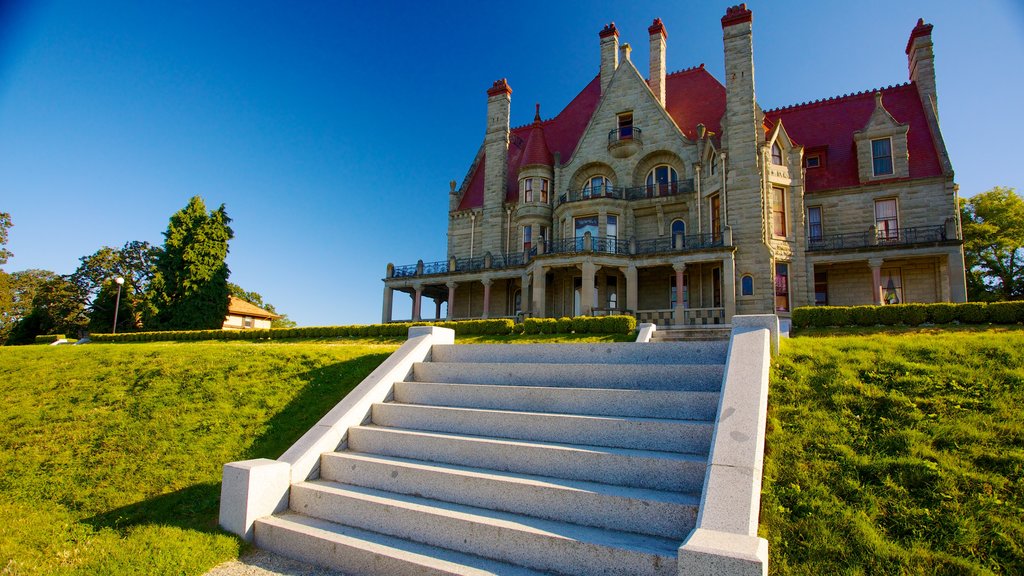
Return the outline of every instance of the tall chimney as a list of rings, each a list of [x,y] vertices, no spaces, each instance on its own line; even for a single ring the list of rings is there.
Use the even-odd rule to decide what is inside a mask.
[[[666,81],[666,48],[667,32],[660,18],[655,18],[649,29],[650,39],[650,61],[649,86],[659,102],[665,107]]]
[[[933,110],[937,121],[938,117],[933,45],[931,37],[933,25],[924,23],[923,19],[919,19],[908,40],[906,50],[910,80],[916,84],[920,96],[923,102]]]
[[[602,29],[599,34],[600,40],[601,62],[600,73],[601,91],[604,95],[608,84],[618,66],[618,32],[613,21]]]
[[[483,236],[481,254],[487,253],[498,254],[502,252],[503,204],[506,196],[508,147],[510,132],[509,125],[511,89],[506,80],[502,79],[494,82],[488,91],[487,118],[487,129],[485,138],[484,190],[482,221],[480,228]]]

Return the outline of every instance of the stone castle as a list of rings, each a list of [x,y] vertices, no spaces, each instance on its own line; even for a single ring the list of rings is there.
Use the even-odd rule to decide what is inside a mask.
[[[443,316],[451,319],[629,314],[644,322],[678,326],[728,324],[734,314],[790,313],[797,306],[966,301],[965,272],[953,170],[940,132],[931,25],[919,20],[906,46],[909,83],[772,110],[761,110],[755,92],[751,10],[742,5],[730,8],[722,19],[725,66],[724,85],[701,66],[666,73],[667,27],[657,18],[649,28],[650,60],[646,80],[630,59],[630,44],[621,43],[614,23],[599,31],[600,71],[556,117],[542,119],[539,106],[533,124],[510,129],[511,87],[503,78],[488,89],[486,136],[461,185],[450,183],[447,260],[387,267],[382,321],[391,322],[395,290],[411,295],[413,320]],[[433,316],[423,313],[424,297],[434,302]]]

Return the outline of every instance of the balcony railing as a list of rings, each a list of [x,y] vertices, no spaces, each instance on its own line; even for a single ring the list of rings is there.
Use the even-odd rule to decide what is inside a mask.
[[[808,238],[807,251],[828,251],[874,247],[879,247],[909,245],[913,244],[938,242],[947,240],[946,226],[940,225],[923,227],[903,228],[887,231],[874,232],[870,231],[829,235],[816,238]]]
[[[558,204],[601,198],[623,199],[631,201],[673,196],[684,193],[692,193],[694,189],[694,180],[690,178],[671,182],[629,187],[603,186],[581,190],[570,190],[558,196]]]
[[[446,259],[445,261],[440,261],[425,263],[423,265],[423,270],[422,274],[425,275],[444,274],[449,272],[449,263]]]
[[[413,264],[411,265],[407,265],[395,266],[391,277],[395,278],[410,277],[416,276],[417,272],[418,264]]]
[[[469,259],[459,260],[456,261],[456,272],[462,272],[482,270],[484,268],[485,258],[481,256]]]
[[[492,257],[491,267],[495,269],[502,269],[516,267],[524,265],[526,262],[526,253],[522,252],[517,252],[504,255],[500,254]]]
[[[621,127],[610,130],[608,136],[608,144],[610,145],[622,141],[633,141],[637,143],[642,143],[642,131],[640,128],[633,126]]]
[[[636,254],[650,254],[667,253],[709,248],[714,248],[724,246],[724,241],[722,235],[715,236],[709,233],[703,234],[687,235],[680,238],[660,238],[636,241]]]

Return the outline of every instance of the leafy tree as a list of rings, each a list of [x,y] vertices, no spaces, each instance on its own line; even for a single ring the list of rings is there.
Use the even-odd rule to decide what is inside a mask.
[[[5,248],[8,242],[8,229],[13,226],[12,220],[10,214],[5,212],[0,212],[0,265],[6,264],[8,260],[13,254]]]
[[[31,313],[36,295],[43,283],[61,278],[56,273],[46,270],[33,269],[9,274],[0,271],[0,343],[6,342],[14,326]]]
[[[85,330],[88,322],[84,306],[80,303],[78,287],[65,277],[54,274],[33,287],[35,291],[32,297],[30,311],[12,326],[7,343],[31,343],[36,335],[44,334],[61,333],[75,337]]]
[[[259,293],[246,291],[239,285],[229,282],[228,284],[230,295],[254,305],[274,314],[279,314],[273,305],[263,301],[263,297]],[[296,326],[296,323],[288,318],[287,315],[281,314],[280,318],[276,318],[271,321],[271,328],[286,328]]]
[[[973,300],[1007,300],[1024,298],[1024,200],[1010,188],[996,187],[988,191],[978,194],[968,200],[961,200],[961,218],[964,238],[965,264],[967,269],[969,298]]]
[[[161,249],[146,242],[132,241],[127,243],[120,249],[104,246],[91,255],[82,257],[79,266],[68,278],[78,287],[82,303],[90,309],[90,316],[97,316],[96,320],[90,319],[90,330],[108,333],[112,326],[114,304],[116,300],[117,285],[111,281],[120,276],[125,280],[121,295],[122,310],[118,315],[118,331],[137,328],[143,313],[151,308],[148,289],[155,273],[155,260]],[[131,316],[123,317],[126,308]],[[106,290],[108,297],[101,298]]]
[[[151,283],[154,309],[148,312],[147,326],[162,329],[215,329],[221,326],[227,313],[229,289],[228,284],[229,269],[225,261],[228,253],[228,243],[233,237],[230,221],[223,204],[216,210],[208,212],[203,199],[195,195],[185,207],[173,215],[164,234],[165,240],[163,250],[157,255],[155,263],[156,271]]]

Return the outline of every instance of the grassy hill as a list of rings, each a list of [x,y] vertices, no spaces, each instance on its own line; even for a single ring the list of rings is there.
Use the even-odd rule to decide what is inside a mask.
[[[299,342],[203,342],[0,348],[0,574],[199,574],[240,552],[240,541],[216,529],[221,468],[226,461],[279,455],[398,345],[398,341],[330,340]],[[990,330],[892,333],[862,329],[858,335],[798,337],[785,342],[773,367],[761,531],[770,542],[773,574],[905,574],[1024,573],[1024,331]],[[476,338],[471,341],[523,341],[518,337]],[[550,341],[567,337],[540,336],[533,339]]]

